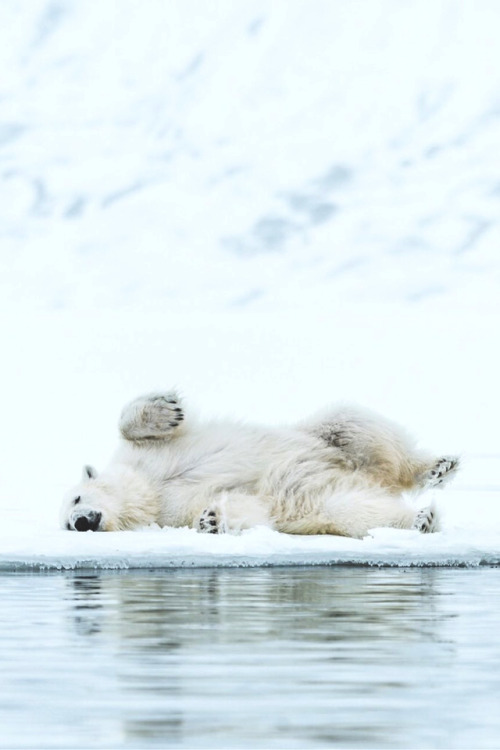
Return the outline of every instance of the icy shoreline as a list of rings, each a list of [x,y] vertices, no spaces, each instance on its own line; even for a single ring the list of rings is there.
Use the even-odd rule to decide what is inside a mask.
[[[399,568],[403,569],[414,568],[458,568],[469,569],[489,567],[493,568],[500,567],[500,554],[475,560],[454,558],[438,560],[404,561],[375,559],[367,560],[342,559],[307,561],[294,561],[283,558],[275,561],[263,561],[249,558],[240,560],[219,558],[215,560],[198,558],[180,562],[173,559],[158,560],[152,565],[148,559],[128,561],[98,560],[64,561],[58,560],[25,562],[12,560],[0,563],[0,574],[19,573],[53,573],[75,571],[124,571],[145,570],[152,571],[180,569],[192,569],[267,568],[339,567]]]
[[[266,567],[337,566],[411,567],[472,567],[500,565],[500,536],[497,532],[485,535],[484,531],[472,533],[460,529],[424,536],[415,531],[376,529],[363,540],[323,536],[291,536],[260,527],[246,532],[240,536],[203,536],[190,529],[151,529],[135,532],[68,534],[63,531],[42,535],[35,544],[32,538],[19,539],[0,552],[0,572],[132,569]]]

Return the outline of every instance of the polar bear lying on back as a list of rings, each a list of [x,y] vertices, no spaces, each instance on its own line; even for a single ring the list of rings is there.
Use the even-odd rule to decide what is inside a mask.
[[[132,529],[154,523],[175,527],[189,526],[208,533],[234,532],[262,524],[283,532],[301,534],[333,534],[361,538],[373,527],[415,528],[423,532],[437,531],[437,519],[432,505],[417,512],[402,493],[416,493],[442,484],[457,471],[457,457],[432,457],[420,451],[399,427],[377,415],[354,407],[335,408],[293,427],[264,428],[227,421],[200,423],[186,421],[181,400],[175,392],[142,395],[124,408],[119,425],[123,442],[107,469],[99,476],[91,466],[85,466],[82,481],[65,498],[61,513],[62,526],[73,531],[107,531]]]

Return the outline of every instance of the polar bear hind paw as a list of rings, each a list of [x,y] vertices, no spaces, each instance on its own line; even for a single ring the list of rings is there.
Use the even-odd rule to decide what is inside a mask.
[[[424,486],[429,488],[441,486],[452,478],[458,469],[459,465],[459,459],[455,456],[443,456],[437,460],[435,464],[427,471],[424,477]]]
[[[434,506],[428,506],[417,513],[412,529],[413,529],[425,534],[439,531],[436,511]]]

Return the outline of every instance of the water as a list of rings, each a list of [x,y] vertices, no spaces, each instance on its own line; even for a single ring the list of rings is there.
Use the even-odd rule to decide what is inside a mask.
[[[2,610],[0,616],[0,747],[7,748],[496,748],[500,746],[499,570],[326,568],[134,571],[44,575],[9,574],[1,577]]]

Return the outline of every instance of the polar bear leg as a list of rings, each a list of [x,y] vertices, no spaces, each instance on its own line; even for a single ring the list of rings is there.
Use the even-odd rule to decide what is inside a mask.
[[[277,530],[295,534],[329,534],[357,538],[364,538],[371,529],[385,527],[411,529],[415,521],[416,512],[412,505],[401,496],[392,495],[382,488],[368,485],[364,487],[351,487],[346,483],[343,487],[338,487],[333,491],[325,491],[322,497],[318,497],[316,508],[310,509],[308,513],[293,512],[291,508],[276,521]]]
[[[355,406],[345,406],[325,412],[302,424],[303,429],[313,434],[333,448],[339,461],[344,462],[346,469],[357,470],[369,475],[384,486],[395,486],[401,483],[402,479],[406,480],[416,471],[422,473],[427,467],[427,457],[415,450],[414,442],[401,427],[379,415]]]
[[[256,526],[264,525],[286,533],[297,534],[328,534],[359,538],[365,537],[372,528],[387,527],[418,530],[422,533],[429,533],[439,531],[440,527],[436,509],[433,504],[417,512],[403,497],[396,497],[383,492],[380,488],[367,488],[363,490],[357,489],[329,497],[316,514],[314,512],[303,516],[290,514],[285,518],[272,518],[262,499],[251,495],[225,493],[210,502],[194,524],[198,531],[211,534],[234,533]]]
[[[381,489],[367,487],[362,490],[358,489],[331,497],[325,504],[325,508],[331,515],[333,532],[352,537],[363,538],[372,528],[383,527],[406,529],[415,529],[422,533],[432,533],[440,530],[440,521],[437,509],[434,503],[420,510],[416,511],[414,506],[403,495],[397,496],[385,493]]]
[[[134,400],[123,409],[119,422],[119,428],[122,435],[126,440],[134,441],[168,439],[172,437],[179,429],[184,419],[184,415],[178,395],[174,391],[163,393],[153,393],[142,396]]]
[[[441,487],[453,478],[459,467],[460,462],[458,456],[443,456],[431,462],[424,472],[421,473],[417,480],[419,486],[423,489]]]
[[[324,414],[302,425],[309,432],[317,436],[334,450],[338,461],[347,469],[361,472],[377,484],[395,494],[405,490],[421,491],[428,488],[443,484],[453,477],[459,465],[459,459],[453,455],[436,458],[416,449],[414,441],[396,424],[376,414],[354,407],[345,407]]]
[[[264,525],[272,527],[273,523],[265,504],[258,497],[241,493],[221,493],[221,495],[210,502],[196,521],[196,527],[200,532],[217,534],[226,533],[235,533],[255,526]]]

